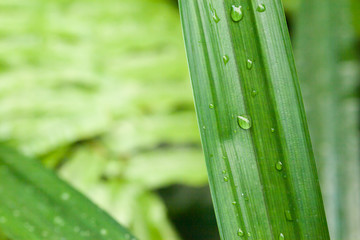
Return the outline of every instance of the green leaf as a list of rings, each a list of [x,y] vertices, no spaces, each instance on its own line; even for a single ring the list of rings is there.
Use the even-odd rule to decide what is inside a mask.
[[[82,195],[60,180],[51,172],[43,168],[41,164],[33,159],[27,158],[9,148],[0,146],[0,191],[1,195],[0,202],[0,232],[12,239],[17,240],[64,239],[130,239],[135,239],[121,226],[103,211],[97,207]]]
[[[355,43],[354,30],[351,20],[351,14],[350,0],[336,1],[337,0],[321,1],[303,0],[297,19],[296,38],[295,38],[300,79],[304,90],[304,99],[309,121],[310,130],[314,146],[318,169],[320,182],[323,193],[326,212],[329,220],[329,228],[332,239],[356,239],[360,234],[360,230],[358,226],[360,219],[360,177],[359,149],[358,115],[359,107],[358,101],[354,96],[354,90],[358,84],[358,64],[355,58]]]
[[[301,96],[281,0],[245,1],[201,1],[179,0],[180,9],[198,120],[208,171],[209,178],[220,234],[222,239],[307,239],[329,239],[327,226],[318,179]],[[243,13],[242,18],[231,18],[232,4]]]

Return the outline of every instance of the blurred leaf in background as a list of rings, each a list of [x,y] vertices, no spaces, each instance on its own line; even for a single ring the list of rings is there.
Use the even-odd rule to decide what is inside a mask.
[[[307,113],[322,190],[329,228],[332,239],[347,240],[360,239],[359,225],[360,221],[360,180],[359,143],[360,138],[358,117],[359,111],[359,100],[356,96],[356,90],[359,86],[359,53],[356,47],[356,41],[355,29],[359,12],[358,4],[349,0],[338,1],[334,0],[322,1],[302,0],[297,14],[295,42],[297,49],[296,53],[299,75],[301,81]]]
[[[47,1],[43,0],[5,0],[0,2],[0,140],[19,149],[27,155],[40,157],[46,166],[57,169],[60,175],[133,231],[140,239],[175,240],[179,238],[168,218],[163,200],[157,195],[156,190],[175,184],[185,184],[191,186],[204,186],[208,182],[201,150],[189,82],[179,18],[176,4],[168,0],[124,0],[120,1],[70,0]]]

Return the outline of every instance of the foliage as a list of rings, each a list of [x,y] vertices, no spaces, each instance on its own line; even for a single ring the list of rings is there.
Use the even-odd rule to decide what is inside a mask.
[[[354,29],[351,23],[351,12],[350,1],[321,1],[303,0],[298,15],[295,40],[297,48],[297,54],[299,74],[304,91],[304,96],[315,153],[328,221],[332,239],[357,239],[360,234],[358,226],[360,219],[359,150],[358,152],[359,137],[357,116],[359,112],[359,102],[354,93],[358,83],[357,75],[359,74],[356,56],[354,51],[355,39]]]
[[[221,237],[225,239],[234,239],[238,237],[249,239],[329,239],[324,210],[309,136],[288,33],[281,1],[273,0],[262,1],[262,3],[234,1],[211,1],[207,2],[181,0],[180,9],[198,119],[207,165],[210,184]]]
[[[46,169],[36,160],[27,158],[7,147],[0,147],[0,177],[4,182],[0,186],[0,222],[1,232],[12,239],[25,240],[54,239],[114,239],[135,240],[135,238],[106,214],[94,205],[86,198],[73,189],[56,177],[53,173]]]
[[[60,176],[105,209],[116,219],[130,228],[139,239],[169,240],[178,238],[166,215],[166,209],[161,199],[152,191],[177,183],[200,187],[208,182],[200,146],[182,41],[179,18],[176,5],[164,0],[149,1],[113,0],[98,1],[78,0],[74,1],[62,0],[57,1],[35,0],[5,0],[0,2],[1,16],[0,39],[0,141],[17,148],[27,155],[41,158],[45,165],[58,171]]]

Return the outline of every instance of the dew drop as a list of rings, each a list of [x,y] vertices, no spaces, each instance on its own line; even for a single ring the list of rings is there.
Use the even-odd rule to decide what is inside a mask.
[[[239,6],[237,7],[234,5],[232,5],[231,13],[231,17],[234,22],[238,22],[242,20],[243,18],[243,13],[241,9],[243,7]]]
[[[277,239],[281,240],[285,240],[285,237],[283,233],[280,233],[279,238]]]
[[[105,229],[101,229],[100,232],[100,234],[104,236],[107,235],[107,230]]]
[[[259,93],[255,90],[253,90],[251,94],[253,96],[251,97],[256,97],[258,94]]]
[[[274,133],[275,132],[275,128],[271,128],[271,132]]]
[[[238,124],[241,128],[245,130],[250,129],[252,125],[251,122],[250,117],[246,116],[239,116],[237,117],[238,121]]]
[[[211,10],[212,17],[215,22],[216,23],[217,23],[221,20],[220,19],[217,14],[216,11],[210,3],[209,7],[210,5],[210,12]]]
[[[243,197],[245,201],[248,201],[249,199],[246,193],[242,193],[242,197]]]
[[[241,237],[245,236],[244,235],[244,232],[239,228],[237,232],[237,235]]]
[[[216,108],[215,107],[214,104],[210,103],[212,104],[209,104],[209,108],[212,109]]]
[[[280,161],[278,161],[275,165],[276,170],[281,171],[283,170],[283,163]]]
[[[222,173],[225,174],[226,172],[226,170],[223,170]]]
[[[223,178],[225,182],[229,182],[227,181],[229,180],[228,177],[224,176],[226,177]]]
[[[232,205],[236,205],[237,203],[238,202],[234,201],[233,200]]]
[[[253,61],[249,59],[248,59],[246,63],[246,66],[248,70],[252,69],[253,65]]]
[[[206,128],[206,126],[203,126],[204,131]]]
[[[264,4],[260,4],[258,5],[256,10],[259,12],[265,12],[266,8]]]
[[[223,59],[224,64],[227,64],[229,62],[229,58],[226,54],[225,56],[224,54]]]
[[[291,210],[285,210],[285,214],[286,220],[291,221],[293,221],[292,215],[290,211]]]
[[[249,232],[247,234],[249,238],[251,235],[251,233]]]

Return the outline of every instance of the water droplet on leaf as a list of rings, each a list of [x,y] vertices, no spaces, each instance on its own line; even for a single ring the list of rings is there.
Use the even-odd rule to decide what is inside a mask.
[[[224,179],[225,182],[228,182],[228,177],[225,176]]]
[[[281,232],[278,239],[281,240],[285,240],[284,234],[282,233]]]
[[[249,199],[246,193],[242,193],[242,197],[243,197],[245,201],[248,201]]]
[[[244,116],[239,116],[237,117],[238,121],[238,125],[243,129],[245,130],[250,129],[252,125],[251,122],[250,117],[243,115]]]
[[[252,69],[253,65],[253,61],[249,59],[248,59],[246,63],[246,66],[248,70]]]
[[[237,7],[234,5],[232,5],[231,13],[231,17],[234,22],[238,22],[242,20],[243,18],[243,13],[241,9],[243,7],[239,6]]]
[[[221,20],[220,19],[217,14],[215,9],[213,8],[211,4],[208,6],[210,6],[210,10],[212,15],[212,17],[215,22],[216,23],[217,23]]]
[[[293,221],[292,215],[290,211],[291,210],[285,210],[285,216],[288,221]]]
[[[226,54],[225,56],[224,54],[223,59],[224,64],[227,64],[229,62],[229,58]]]
[[[260,4],[258,5],[256,10],[259,12],[265,12],[266,8],[266,6],[264,4]]]
[[[209,104],[209,108],[212,109],[214,109],[215,105],[214,107],[214,104]]]
[[[281,171],[282,171],[283,167],[283,165],[281,161],[278,161],[275,165],[276,170]]]
[[[239,228],[237,232],[237,235],[241,237],[245,236],[244,235],[244,232]]]
[[[259,93],[255,90],[253,90],[251,94],[253,96],[251,97],[256,97],[258,94]]]

